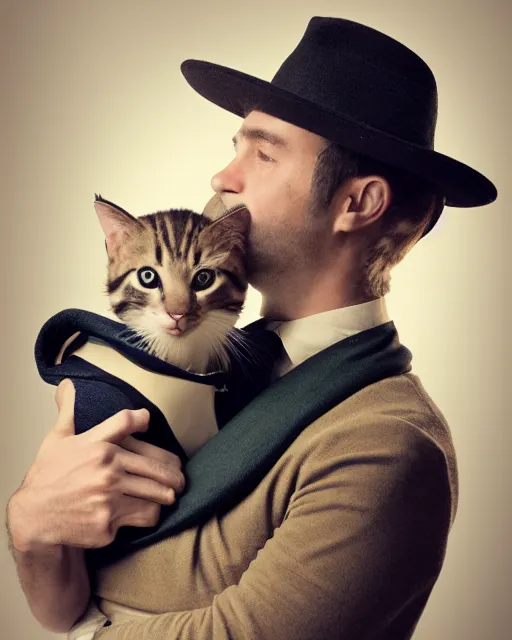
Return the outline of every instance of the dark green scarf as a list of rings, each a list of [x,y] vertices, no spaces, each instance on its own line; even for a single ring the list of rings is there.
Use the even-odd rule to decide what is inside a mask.
[[[366,386],[388,377],[411,371],[411,352],[400,344],[394,324],[389,322],[340,341],[311,357],[268,387],[238,413],[189,460],[184,471],[187,483],[185,491],[173,506],[162,506],[160,524],[146,529],[147,534],[135,540],[130,539],[132,527],[123,527],[118,531],[115,548],[87,550],[86,555],[89,564],[98,567],[105,566],[137,550],[157,542],[182,530],[202,523],[214,514],[229,510],[251,492],[295,439],[307,426],[341,402]],[[138,527],[137,536],[144,531]]]

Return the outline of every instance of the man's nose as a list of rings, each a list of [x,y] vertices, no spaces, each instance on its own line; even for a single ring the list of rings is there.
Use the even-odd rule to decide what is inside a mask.
[[[217,193],[229,192],[234,193],[241,193],[243,189],[243,179],[240,165],[235,158],[222,170],[214,175],[211,180],[212,189]]]

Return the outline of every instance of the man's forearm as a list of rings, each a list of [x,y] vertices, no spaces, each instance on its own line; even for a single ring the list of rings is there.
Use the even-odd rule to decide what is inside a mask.
[[[20,582],[33,615],[45,629],[58,633],[66,633],[86,610],[90,597],[90,584],[84,557],[84,549],[60,545],[46,545],[28,537],[20,532],[19,522],[27,521],[23,516],[22,508],[15,494],[10,499],[7,509],[7,528],[9,536],[11,552],[15,561]]]

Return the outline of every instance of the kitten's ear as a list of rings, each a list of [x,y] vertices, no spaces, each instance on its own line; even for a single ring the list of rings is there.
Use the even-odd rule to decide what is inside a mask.
[[[203,210],[203,214],[210,219],[214,220],[220,217],[228,211],[222,202],[220,195],[216,193],[214,196],[212,196],[205,206]]]
[[[217,227],[220,229],[223,227],[233,229],[243,234],[248,232],[251,220],[251,214],[245,204],[238,204],[225,211],[220,216],[215,218],[209,226],[210,229]]]
[[[105,235],[107,252],[110,256],[114,255],[130,235],[130,234],[141,226],[140,222],[136,218],[120,207],[104,199],[99,195],[95,195],[94,207],[100,223]]]
[[[222,242],[222,244],[235,242],[239,244],[240,236],[246,238],[249,230],[251,218],[250,212],[243,203],[231,208],[218,218],[202,230],[200,236],[200,242],[212,245]]]

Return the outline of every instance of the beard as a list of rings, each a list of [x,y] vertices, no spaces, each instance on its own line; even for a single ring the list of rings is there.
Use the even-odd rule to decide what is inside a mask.
[[[321,257],[324,237],[318,225],[313,225],[314,219],[310,223],[301,228],[296,228],[284,225],[275,225],[271,228],[262,229],[256,225],[252,225],[249,233],[247,251],[247,270],[249,283],[262,294],[274,292],[281,286],[288,286],[295,281],[296,285],[301,280],[301,276],[311,271],[314,266],[318,267],[318,262]]]

